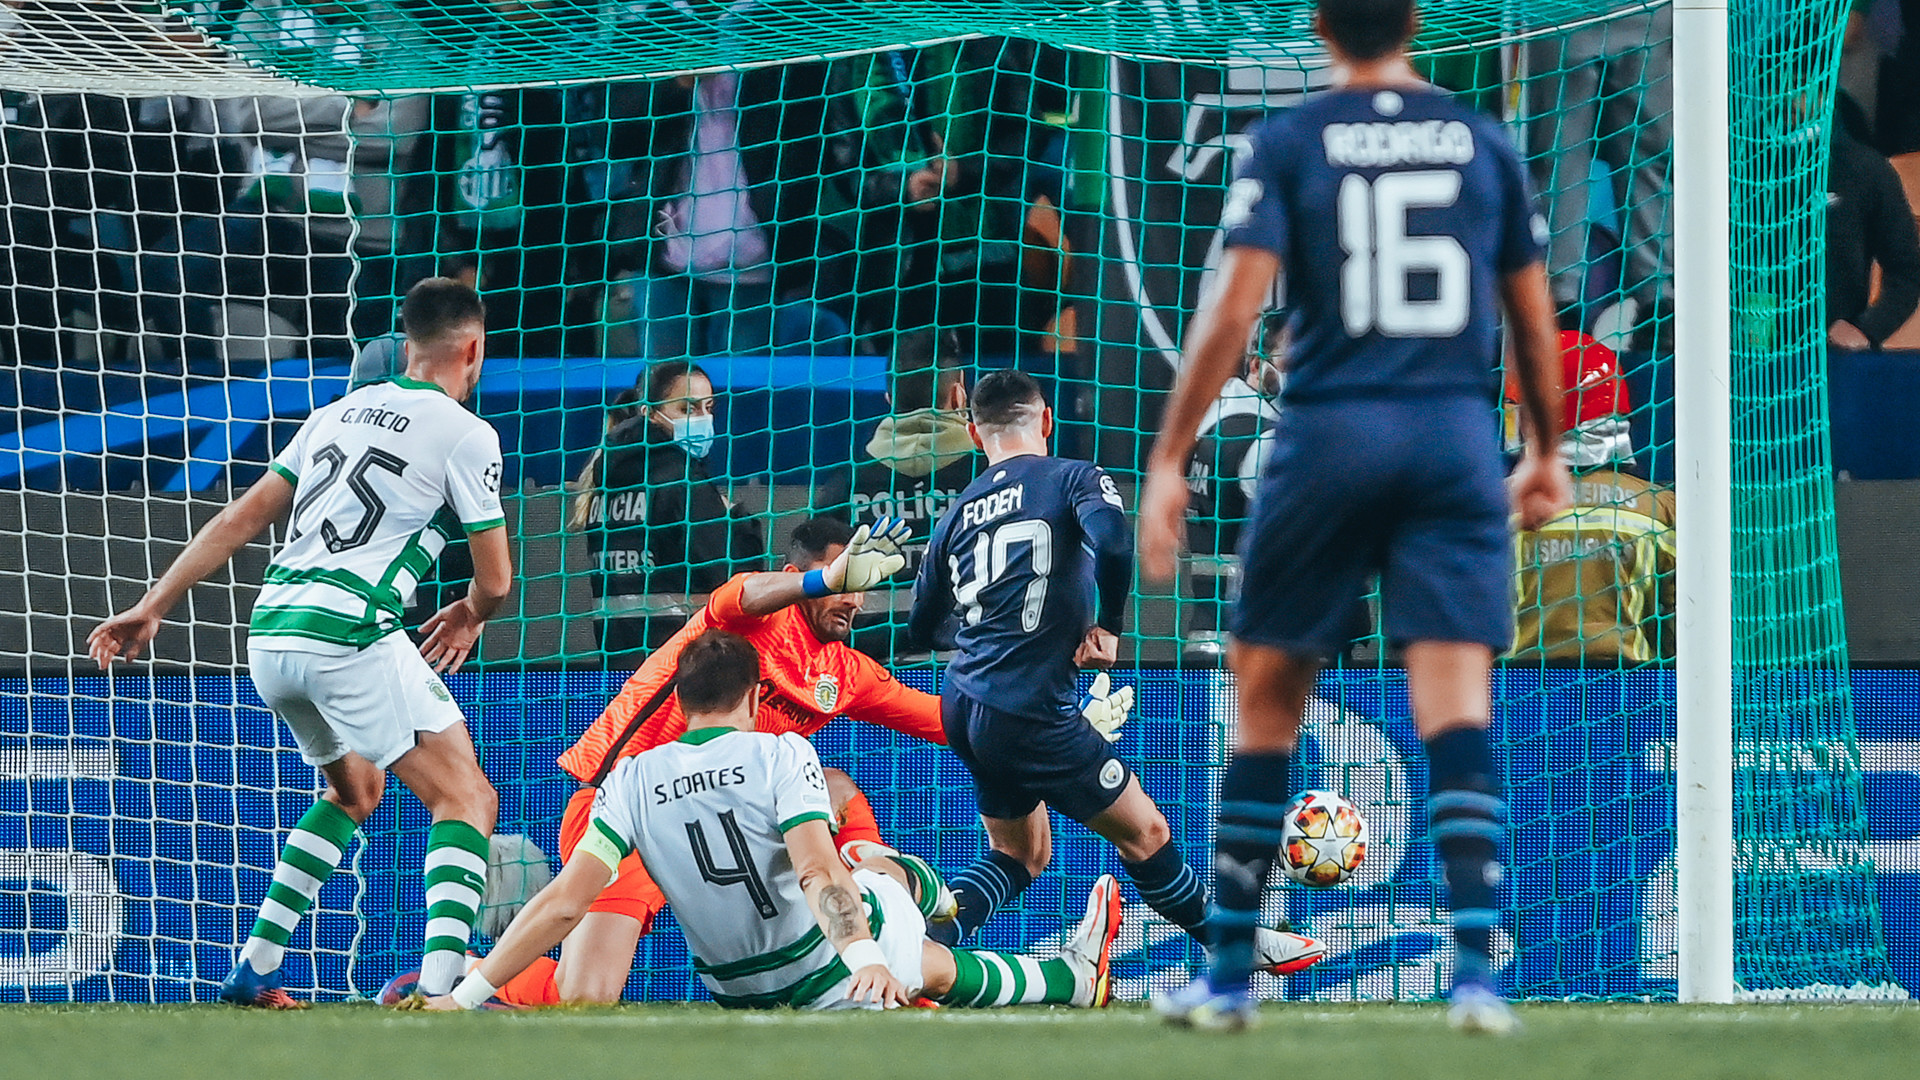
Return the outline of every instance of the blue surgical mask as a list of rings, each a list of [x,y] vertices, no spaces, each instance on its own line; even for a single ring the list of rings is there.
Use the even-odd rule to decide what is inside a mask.
[[[694,458],[704,459],[710,451],[715,438],[714,422],[712,415],[697,415],[672,418],[672,440]]]

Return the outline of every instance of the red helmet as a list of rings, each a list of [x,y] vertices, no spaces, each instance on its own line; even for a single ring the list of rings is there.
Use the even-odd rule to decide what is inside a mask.
[[[1585,423],[1603,418],[1627,415],[1632,411],[1628,388],[1622,377],[1618,358],[1612,350],[1589,335],[1578,331],[1560,331],[1559,338],[1563,362],[1563,426],[1570,431]]]

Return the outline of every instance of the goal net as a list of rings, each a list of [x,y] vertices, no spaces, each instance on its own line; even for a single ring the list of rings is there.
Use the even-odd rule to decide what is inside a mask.
[[[137,598],[199,525],[254,479],[312,409],[393,368],[396,298],[436,272],[474,282],[489,304],[489,360],[474,405],[502,436],[517,588],[470,669],[450,679],[501,796],[499,835],[525,835],[551,856],[571,782],[554,764],[649,648],[730,572],[779,567],[787,536],[806,515],[903,516],[921,536],[974,472],[956,390],[996,366],[1033,371],[1058,409],[1060,452],[1099,460],[1131,496],[1188,324],[1219,256],[1218,215],[1250,124],[1329,81],[1303,3],[858,3],[851,0],[415,0],[100,3],[0,11],[5,249],[0,277],[0,1000],[209,999],[265,895],[280,840],[320,788],[246,679],[245,621],[276,532],[174,611],[148,659],[102,676],[82,656],[90,627]],[[1579,506],[1516,545],[1518,647],[1495,671],[1495,734],[1509,768],[1513,831],[1498,960],[1503,991],[1531,998],[1661,998],[1675,995],[1673,708],[1673,411],[1670,7],[1566,0],[1470,2],[1428,9],[1417,45],[1421,72],[1502,121],[1533,167],[1564,328]],[[1843,5],[1808,0],[1733,20],[1738,980],[1756,996],[1904,995],[1892,977],[1878,910],[1840,601],[1826,422],[1822,269],[1825,156]],[[1443,990],[1451,945],[1403,676],[1369,616],[1312,701],[1300,781],[1348,793],[1369,817],[1375,842],[1353,883],[1329,892],[1274,888],[1267,909],[1330,942],[1326,963],[1260,990],[1293,999],[1425,999]],[[1289,339],[1282,295],[1208,424],[1190,473],[1195,507],[1178,584],[1138,587],[1121,667],[1141,699],[1121,744],[1197,867],[1211,847],[1213,797],[1235,720],[1221,631],[1250,484],[1267,454]],[[397,786],[293,939],[288,986],[326,1000],[365,995],[419,959],[426,816]],[[836,723],[815,742],[868,792],[888,839],[954,873],[982,850],[969,781],[950,754],[877,729]],[[983,932],[990,947],[1053,948],[1111,853],[1077,826],[1060,827],[1051,870]],[[1198,949],[1134,902],[1116,956],[1122,998],[1183,981]],[[939,666],[904,642],[905,588],[874,592],[854,641],[915,687],[934,690]],[[629,997],[702,996],[670,914],[641,945]],[[408,613],[411,626],[463,587],[466,558],[455,544]],[[676,418],[711,392],[714,439]]]

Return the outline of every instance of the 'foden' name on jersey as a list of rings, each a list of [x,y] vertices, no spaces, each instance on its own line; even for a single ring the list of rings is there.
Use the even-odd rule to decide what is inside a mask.
[[[993,492],[986,496],[970,501],[963,506],[962,515],[963,522],[970,527],[980,525],[1022,508],[1024,496],[1024,485],[1018,483],[1012,487]]]

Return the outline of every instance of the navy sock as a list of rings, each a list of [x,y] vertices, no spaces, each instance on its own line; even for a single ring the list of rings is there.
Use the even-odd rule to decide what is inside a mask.
[[[1253,969],[1253,941],[1259,918],[1261,898],[1281,841],[1284,812],[1291,798],[1290,754],[1282,752],[1237,753],[1223,778],[1216,848],[1214,907],[1209,919],[1213,939],[1209,981],[1214,990],[1244,990]]]
[[[1002,906],[1019,895],[1032,882],[1032,877],[1022,862],[997,851],[989,850],[984,856],[948,882],[958,904],[957,923],[963,937],[971,934],[981,926]]]
[[[1490,967],[1491,932],[1503,920],[1497,893],[1501,875],[1499,853],[1506,834],[1506,806],[1486,730],[1477,726],[1450,729],[1426,742],[1431,776],[1429,801],[1430,832],[1444,868],[1452,916],[1456,958],[1455,979],[1484,979]]]
[[[1134,882],[1143,902],[1171,922],[1179,926],[1204,945],[1208,943],[1205,931],[1208,902],[1206,891],[1199,877],[1185,861],[1177,845],[1170,841],[1140,863],[1122,860],[1122,865]]]

